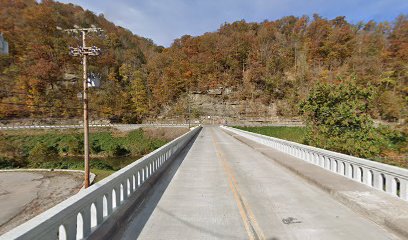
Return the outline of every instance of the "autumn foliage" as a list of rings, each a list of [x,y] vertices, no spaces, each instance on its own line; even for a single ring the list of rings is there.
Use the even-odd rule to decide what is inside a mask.
[[[80,117],[80,102],[76,96],[81,87],[79,80],[70,81],[63,77],[69,72],[80,76],[81,70],[80,59],[68,56],[68,46],[77,46],[80,40],[56,30],[56,26],[71,29],[73,25],[86,26],[93,24],[105,29],[105,37],[89,37],[89,44],[102,48],[102,56],[90,59],[90,71],[100,74],[103,82],[103,88],[91,91],[93,116],[126,122],[137,122],[149,117],[157,117],[166,106],[172,106],[188,91],[203,92],[220,87],[231,89],[233,93],[225,97],[224,101],[247,100],[260,100],[264,105],[277,104],[279,114],[290,117],[299,115],[299,103],[308,96],[310,89],[318,83],[338,84],[352,82],[361,88],[370,88],[373,92],[373,103],[366,112],[372,117],[392,121],[407,118],[408,84],[408,17],[403,15],[391,22],[362,22],[352,25],[343,17],[326,19],[318,15],[298,17],[290,16],[274,21],[265,21],[261,23],[248,23],[243,20],[224,24],[216,31],[196,37],[184,36],[178,39],[169,48],[157,47],[152,41],[134,35],[129,31],[110,23],[102,15],[98,16],[77,6],[45,0],[39,3],[33,0],[0,0],[0,31],[10,43],[10,56],[0,56],[0,118],[23,117]]]
[[[68,46],[76,47],[81,44],[80,37],[75,35],[70,35],[56,28],[71,28],[75,25],[89,27],[93,24],[104,29],[106,34],[100,36],[89,34],[87,41],[88,46],[97,46],[101,48],[103,53],[100,57],[88,57],[89,71],[101,75],[104,86],[100,89],[90,89],[91,100],[90,105],[92,117],[110,118],[122,121],[139,121],[143,115],[138,115],[141,110],[133,114],[135,100],[147,94],[138,91],[145,91],[144,73],[143,66],[149,57],[160,49],[149,40],[135,35],[123,28],[116,26],[105,19],[103,15],[97,16],[89,11],[85,11],[80,7],[70,4],[64,4],[46,0],[39,3],[33,0],[0,0],[0,30],[10,45],[10,56],[0,55],[0,118],[25,117],[53,118],[58,117],[64,118],[81,116],[81,103],[77,96],[81,90],[82,72],[81,59],[69,56]]]

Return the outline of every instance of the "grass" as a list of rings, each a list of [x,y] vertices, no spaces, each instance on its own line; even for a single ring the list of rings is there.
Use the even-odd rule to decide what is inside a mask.
[[[236,126],[233,128],[237,128],[239,129],[256,133],[264,135],[278,138],[303,144],[306,133],[306,128],[304,127],[280,127],[276,126],[254,127],[240,127]]]
[[[67,169],[83,169],[83,134],[81,130],[28,130],[26,131],[4,131],[0,132],[0,168],[44,168]],[[133,162],[148,153],[162,146],[171,140],[159,134],[155,135],[142,129],[138,129],[130,132],[121,132],[108,129],[103,129],[99,130],[94,130],[90,135],[90,143],[91,159],[90,163],[91,171],[97,175],[96,180],[97,182],[125,166]]]
[[[94,182],[98,182],[114,173],[116,171],[112,170],[106,170],[91,168],[90,171],[96,175]]]

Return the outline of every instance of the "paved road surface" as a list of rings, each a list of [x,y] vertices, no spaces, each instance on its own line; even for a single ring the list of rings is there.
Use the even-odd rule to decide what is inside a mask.
[[[0,172],[0,235],[55,205],[78,192],[82,185],[82,174],[61,172]]]
[[[344,206],[316,187],[309,184],[291,172],[255,150],[215,127],[204,127],[184,159],[175,165],[168,175],[162,178],[152,194],[149,201],[128,225],[125,231],[117,238],[126,239],[193,239],[266,239],[275,240],[300,239],[304,240],[313,239],[364,239],[396,239],[393,235]]]

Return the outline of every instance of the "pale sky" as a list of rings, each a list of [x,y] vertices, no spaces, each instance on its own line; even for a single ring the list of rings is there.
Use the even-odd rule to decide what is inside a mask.
[[[152,39],[156,44],[168,47],[175,39],[187,34],[194,36],[200,35],[206,32],[216,31],[224,22],[232,22],[243,19],[249,22],[260,22],[264,20],[273,20],[290,15],[298,16],[307,15],[312,16],[314,12],[331,19],[337,16],[346,16],[347,20],[353,23],[370,20],[381,21],[391,21],[401,14],[408,14],[408,0],[113,0],[57,0],[66,3],[73,3],[98,14],[103,13],[106,18],[114,23],[130,30],[137,35]]]

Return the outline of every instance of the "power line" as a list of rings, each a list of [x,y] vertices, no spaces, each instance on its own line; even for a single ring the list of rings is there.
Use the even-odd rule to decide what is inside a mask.
[[[46,108],[55,108],[55,107],[59,108],[63,108],[67,110],[83,110],[83,108],[79,107],[67,107],[51,105],[42,105],[36,104],[18,103],[4,102],[0,102],[0,104],[10,105],[23,106],[31,107]],[[89,111],[100,113],[109,114],[113,113],[111,112],[113,111],[108,111],[93,109],[89,109]],[[130,109],[122,108],[117,108],[117,110],[122,110],[127,111]]]
[[[83,110],[83,108],[63,107],[56,106],[50,105],[46,105],[28,104],[16,103],[4,102],[0,102],[0,104],[8,105],[21,106],[30,107],[45,108],[40,111],[36,111],[28,109],[25,110],[25,111],[33,113],[42,112],[47,112],[51,113],[55,111],[48,108],[64,108],[64,110],[74,110],[78,111],[79,110]],[[98,113],[107,114],[111,114],[111,112],[98,110],[94,109],[89,109],[89,111]]]

